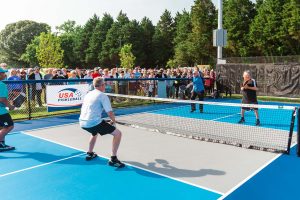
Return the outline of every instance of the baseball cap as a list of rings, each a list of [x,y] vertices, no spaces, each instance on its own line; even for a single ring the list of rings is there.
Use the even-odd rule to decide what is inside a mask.
[[[0,67],[0,73],[4,73],[8,72],[8,70],[4,70],[4,69]]]

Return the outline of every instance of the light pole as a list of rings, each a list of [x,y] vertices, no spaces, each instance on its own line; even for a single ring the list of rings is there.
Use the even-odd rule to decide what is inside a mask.
[[[222,0],[218,0],[219,5],[218,14],[218,29],[214,30],[213,33],[213,46],[217,47],[217,64],[225,64],[226,62],[226,60],[223,60],[222,49],[222,47],[226,46],[227,40],[227,31],[223,29],[223,22],[222,24],[223,14],[222,16],[223,9]]]
[[[223,10],[223,5],[222,0],[219,0],[218,3],[219,3],[218,16],[218,29],[221,30],[223,29],[223,24],[222,22],[223,18],[222,14]],[[222,46],[219,46],[218,44],[217,51],[217,58],[218,64],[221,59],[222,61]]]

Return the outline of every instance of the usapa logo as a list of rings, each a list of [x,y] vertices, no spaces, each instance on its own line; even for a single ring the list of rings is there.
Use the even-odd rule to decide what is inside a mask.
[[[82,93],[77,89],[71,88],[67,88],[65,89],[64,89],[58,92],[58,100],[59,102],[72,101],[78,101],[82,100]]]

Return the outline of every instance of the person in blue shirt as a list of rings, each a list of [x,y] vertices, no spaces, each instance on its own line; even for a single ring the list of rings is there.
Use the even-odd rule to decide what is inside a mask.
[[[195,100],[198,95],[199,101],[204,101],[204,87],[203,80],[199,73],[199,71],[195,70],[193,73],[193,82],[191,83],[193,86],[191,98],[191,100]],[[193,102],[191,105],[191,112],[197,111],[196,110],[196,106]],[[199,104],[200,113],[203,113],[203,104]]]
[[[6,74],[4,74],[8,71],[1,68],[0,69],[0,126],[3,127],[0,131],[0,152],[5,151],[13,150],[16,148],[5,144],[5,137],[14,127],[14,123],[11,117],[6,108],[7,107],[10,109],[8,110],[13,110],[14,108],[14,106],[9,103],[8,98],[8,90],[6,84],[1,81],[6,78]]]
[[[8,87],[10,95],[10,98],[8,99],[14,99],[19,95],[23,88],[23,85],[19,83],[12,83],[14,84],[9,84]],[[17,74],[17,73],[16,69],[11,69],[11,72],[10,70],[11,76],[6,80],[13,81],[20,81],[21,79]]]

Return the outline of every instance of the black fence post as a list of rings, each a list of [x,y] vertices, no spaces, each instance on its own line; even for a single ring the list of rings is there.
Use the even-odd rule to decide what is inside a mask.
[[[30,87],[30,83],[27,83],[27,89],[28,87],[27,92],[27,97],[28,111],[28,119],[31,120],[32,118],[31,113],[32,115],[31,104],[31,98],[32,92]]]

